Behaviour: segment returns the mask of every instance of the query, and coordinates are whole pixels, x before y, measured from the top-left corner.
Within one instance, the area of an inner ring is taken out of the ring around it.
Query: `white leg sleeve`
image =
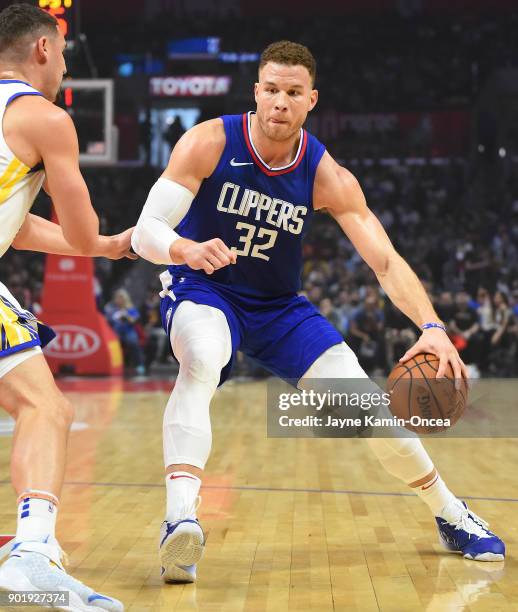
[[[221,370],[228,362],[231,356],[231,335],[225,316],[222,311],[213,307],[186,301],[181,303],[174,315],[170,337],[172,348],[180,364],[179,374],[174,388],[165,410],[163,424],[163,441],[165,466],[184,463],[203,469],[210,453],[212,439],[209,410],[210,402],[218,384]]]
[[[345,342],[329,347],[314,363],[313,363],[298,383],[303,383],[303,379],[328,379],[337,378],[341,379],[346,378],[368,378],[368,376],[361,367],[355,354]]]
[[[392,438],[368,438],[367,442],[374,453],[387,472],[399,479],[408,485],[421,479],[433,471],[434,465],[430,457],[417,437],[396,437]]]
[[[410,432],[404,431],[405,437],[399,437],[395,429],[392,437],[382,438],[368,438],[367,443],[387,472],[409,484],[422,478],[433,470],[434,466],[430,458],[419,439]],[[342,343],[331,347],[316,360],[300,380],[298,386],[303,389],[305,388],[305,379],[313,379],[354,378],[361,379],[369,377],[361,367],[354,353],[346,344]],[[312,388],[312,384],[306,383]]]

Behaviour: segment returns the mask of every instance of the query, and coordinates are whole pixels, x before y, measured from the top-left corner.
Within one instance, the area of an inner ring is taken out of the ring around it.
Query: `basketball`
[[[405,363],[398,363],[391,372],[387,381],[387,390],[391,396],[391,402],[390,409],[394,416],[405,420],[405,428],[420,434],[436,433],[447,430],[457,422],[465,410],[467,398],[467,383],[463,378],[459,389],[455,389],[455,379],[452,367],[448,364],[444,378],[436,379],[440,359],[434,355],[427,353],[420,353]]]

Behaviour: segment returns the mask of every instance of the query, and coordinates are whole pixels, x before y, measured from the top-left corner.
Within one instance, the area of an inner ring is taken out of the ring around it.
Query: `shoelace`
[[[198,495],[190,506],[185,506],[180,514],[181,518],[176,520],[175,523],[179,520],[184,520],[193,516],[196,516],[196,513],[201,503],[201,496]]]
[[[456,531],[461,529],[472,535],[482,538],[491,536],[487,532],[487,528],[489,527],[489,523],[471,511],[464,509],[458,521],[454,523]]]
[[[184,516],[187,518],[187,517],[196,516],[197,511],[201,503],[201,496],[198,495],[190,506],[185,508]]]

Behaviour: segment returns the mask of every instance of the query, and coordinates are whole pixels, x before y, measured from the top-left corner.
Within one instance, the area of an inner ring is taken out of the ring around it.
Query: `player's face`
[[[44,48],[44,52],[46,59],[44,84],[42,90],[46,98],[52,101],[55,101],[61,86],[64,74],[66,73],[66,65],[64,55],[66,44],[64,37],[60,30],[56,28],[57,32],[55,36],[48,36],[43,43],[41,38],[40,43]]]
[[[298,134],[301,127],[305,122],[308,112],[315,107],[318,97],[318,92],[313,87],[311,77],[307,68],[301,65],[291,66],[269,62],[259,72],[259,82],[255,84],[255,98],[257,105],[257,116],[260,127],[266,136],[272,140],[279,141],[287,140]]]

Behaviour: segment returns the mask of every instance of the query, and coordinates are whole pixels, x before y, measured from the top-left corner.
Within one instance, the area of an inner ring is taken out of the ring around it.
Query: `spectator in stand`
[[[442,321],[448,326],[454,315],[456,308],[451,291],[443,291],[434,301],[434,305],[437,313]]]
[[[384,307],[385,339],[386,363],[389,372],[394,366],[395,362],[417,341],[417,336],[411,321],[399,309],[394,306],[390,300],[387,300]]]
[[[512,375],[514,368],[514,361],[516,346],[513,330],[513,318],[512,313],[507,296],[504,293],[497,291],[493,299],[495,311],[494,310],[495,329],[491,337],[490,343],[491,349],[492,373],[504,372]]]
[[[351,343],[355,352],[358,356],[360,362],[366,371],[376,374],[384,372],[385,363],[384,360],[383,315],[382,311],[378,308],[378,301],[375,296],[371,295],[365,299],[363,304],[350,324]]]
[[[161,361],[164,357],[164,350],[166,346],[167,338],[162,326],[160,310],[160,296],[158,290],[154,288],[150,288],[145,301],[141,309],[141,320],[147,340],[145,348],[145,354],[146,368],[148,369],[156,363]]]
[[[487,276],[487,275],[491,262],[490,252],[488,248],[484,248],[479,242],[466,254],[465,261],[465,270],[466,290],[471,295],[475,294],[477,289]]]
[[[480,355],[480,363],[478,364],[482,372],[486,372],[488,368],[488,361],[490,350],[490,343],[496,327],[493,305],[489,291],[483,287],[479,287],[474,305],[478,316],[480,329],[477,333],[480,339],[481,348]]]
[[[518,352],[518,288],[513,291],[513,302],[514,306],[511,308],[511,317],[510,324],[508,330],[511,338],[510,342],[514,344],[514,367],[511,376],[515,376],[518,375],[518,364],[516,363],[517,359],[516,356]]]
[[[511,314],[511,310],[509,306],[509,302],[507,297],[504,293],[497,291],[494,296],[493,300],[495,309],[494,319],[496,328],[491,338],[491,344],[494,348],[499,345],[505,344],[506,333],[510,324]]]
[[[312,286],[310,283],[306,288],[307,292],[307,296],[310,301],[314,304],[319,304],[323,296],[323,292],[322,287],[316,285]]]
[[[340,314],[333,304],[330,298],[325,298],[320,302],[319,309],[321,314],[344,336],[342,325],[342,318]]]
[[[137,326],[140,316],[139,311],[135,308],[127,291],[121,288],[115,291],[112,301],[106,305],[105,313],[110,324],[117,335],[122,345],[125,355],[135,369],[136,375],[145,375],[145,370],[143,352],[140,343],[140,339]]]
[[[479,363],[480,359],[480,342],[477,342],[477,337],[476,335],[480,328],[477,313],[469,307],[469,295],[465,292],[459,292],[456,297],[456,310],[450,322],[449,327],[452,334],[453,342],[467,366]]]
[[[513,290],[512,297],[512,311],[515,318],[518,319],[518,288],[517,288]]]
[[[498,232],[494,237],[492,243],[492,249],[495,256],[498,261],[507,265],[516,266],[518,255],[518,250],[512,240],[506,225],[501,225]]]
[[[344,289],[338,293],[336,300],[337,310],[341,321],[339,330],[340,329],[345,337],[348,332],[351,319],[355,314],[359,304],[359,297],[358,292],[350,292]]]

